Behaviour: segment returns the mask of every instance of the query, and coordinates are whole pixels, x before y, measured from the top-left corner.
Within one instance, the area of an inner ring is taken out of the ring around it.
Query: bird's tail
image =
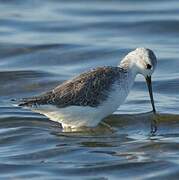
[[[32,97],[26,98],[21,99],[18,104],[18,106],[25,107],[30,107],[40,105],[47,104],[49,100],[49,97],[52,96],[52,92],[48,92],[48,93],[43,94],[39,96]]]
[[[38,100],[36,97],[32,97],[34,98],[24,98],[19,101],[18,106],[25,107],[31,107],[36,104],[37,104]]]

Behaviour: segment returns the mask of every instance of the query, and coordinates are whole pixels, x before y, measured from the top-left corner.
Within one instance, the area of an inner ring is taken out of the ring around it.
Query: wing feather
[[[65,82],[53,89],[53,90],[39,96],[25,99],[18,105],[23,106],[29,106],[38,105],[51,104],[55,105],[59,107],[65,107],[71,105],[85,106],[89,106],[94,107],[99,105],[101,101],[103,101],[107,98],[108,94],[108,90],[113,87],[112,86],[116,80],[120,79],[120,77],[124,74],[125,70],[118,67],[100,67],[87,72],[80,75],[76,77],[71,80]]]

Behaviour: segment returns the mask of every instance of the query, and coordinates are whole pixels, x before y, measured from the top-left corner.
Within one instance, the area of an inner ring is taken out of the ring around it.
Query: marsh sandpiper
[[[152,50],[144,48],[138,48],[126,55],[123,59],[118,66],[114,67],[109,66],[96,68],[84,73],[83,73],[76,77],[61,84],[50,91],[43,94],[42,95],[29,98],[25,98],[20,102],[19,106],[28,107],[33,111],[37,112],[46,116],[51,120],[61,123],[63,128],[68,127],[72,128],[83,127],[93,127],[97,126],[102,119],[116,111],[119,106],[124,103],[125,100],[128,95],[131,88],[134,83],[137,74],[142,74],[145,78],[147,83],[153,110],[154,114],[156,112],[154,104],[152,89],[151,76],[155,69],[157,62],[156,57]],[[152,130],[156,132],[156,129]]]

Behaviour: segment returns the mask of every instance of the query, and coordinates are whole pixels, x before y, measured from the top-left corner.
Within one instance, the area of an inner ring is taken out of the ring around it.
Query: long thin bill
[[[154,113],[156,113],[156,109],[155,108],[153,96],[152,85],[151,76],[147,76],[146,79],[147,84],[149,92],[150,97],[153,110]]]

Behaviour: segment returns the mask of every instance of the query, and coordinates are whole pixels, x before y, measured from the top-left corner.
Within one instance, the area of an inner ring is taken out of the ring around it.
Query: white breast
[[[100,116],[102,117],[103,115],[103,118],[111,114],[116,111],[119,106],[124,103],[125,100],[129,92],[128,86],[124,85],[122,87],[120,83],[120,86],[119,84],[115,84],[113,89],[109,94],[108,99],[105,101],[98,107],[99,111],[101,114]]]

